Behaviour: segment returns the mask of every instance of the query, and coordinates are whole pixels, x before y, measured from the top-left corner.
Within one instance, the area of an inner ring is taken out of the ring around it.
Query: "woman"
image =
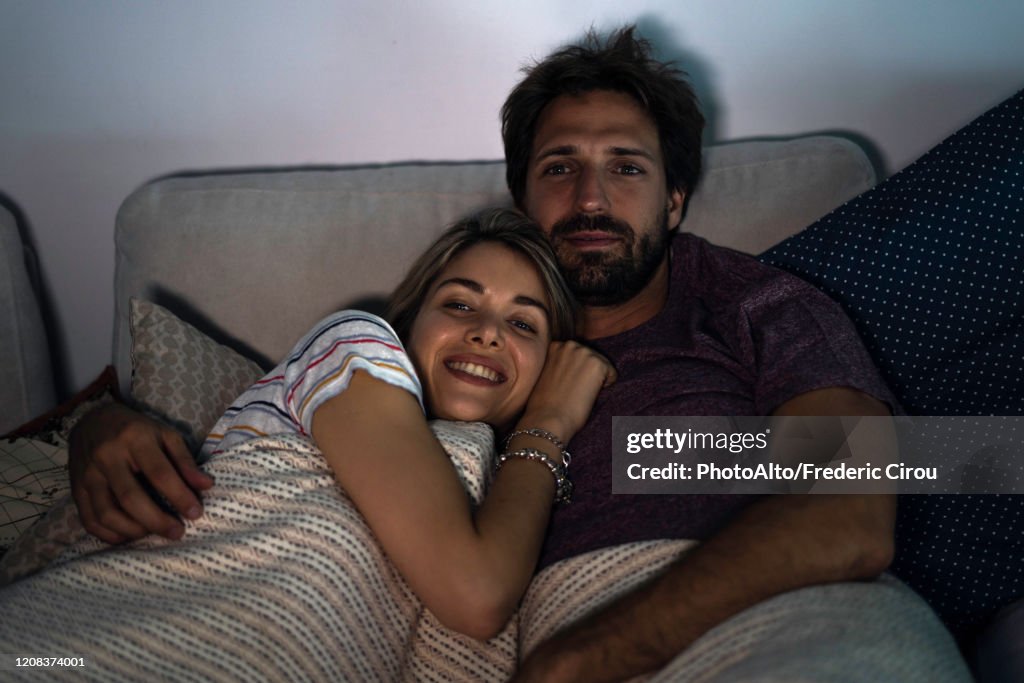
[[[393,295],[389,314],[395,329],[372,314],[346,310],[321,321],[272,372],[242,395],[218,423],[202,448],[209,457],[258,435],[297,431],[312,436],[342,486],[366,520],[384,550],[417,596],[445,626],[482,640],[500,632],[530,581],[553,500],[568,498],[565,446],[586,420],[599,388],[613,380],[614,372],[601,356],[572,341],[576,309],[547,241],[531,221],[514,210],[490,210],[454,225],[420,257]],[[474,511],[449,460],[427,425],[427,417],[488,423],[507,441],[486,501]]]

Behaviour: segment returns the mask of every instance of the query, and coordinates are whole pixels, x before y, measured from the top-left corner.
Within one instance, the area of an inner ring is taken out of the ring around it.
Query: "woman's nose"
[[[480,316],[468,330],[467,335],[470,341],[473,343],[491,347],[500,347],[503,343],[503,339],[500,322],[492,316]]]

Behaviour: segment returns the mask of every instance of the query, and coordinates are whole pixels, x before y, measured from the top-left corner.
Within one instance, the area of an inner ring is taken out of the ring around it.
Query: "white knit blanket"
[[[511,675],[519,658],[557,630],[663,570],[691,544],[685,540],[627,544],[572,558],[550,567],[534,580],[517,615],[499,636],[484,644],[445,629],[420,604],[383,554],[364,521],[336,483],[324,459],[308,441],[294,436],[256,439],[217,456],[204,468],[216,478],[216,486],[204,495],[204,517],[188,524],[184,540],[170,543],[154,536],[117,549],[87,538],[70,545],[47,569],[0,589],[0,652],[87,658],[82,669],[4,670],[3,680],[194,681],[502,681]],[[659,680],[968,680],[951,641],[925,606],[898,583],[822,586],[778,597],[714,629],[655,677]],[[490,471],[492,435],[484,425],[436,423],[434,427],[474,500],[480,500]],[[786,673],[771,678],[771,665]],[[795,655],[813,653],[812,663]]]
[[[217,482],[204,496],[204,517],[188,523],[184,539],[175,543],[152,536],[125,547],[112,547],[86,538],[72,545],[44,570],[0,590],[0,642],[5,652],[86,656],[89,665],[71,675],[96,680],[379,681],[420,680],[501,680],[509,676],[516,662],[515,624],[486,645],[445,629],[425,611],[380,549],[364,521],[337,484],[325,460],[307,439],[289,436],[254,439],[214,458],[204,467]],[[493,438],[489,428],[479,424],[435,423],[435,429],[475,501],[481,498],[490,468]]]

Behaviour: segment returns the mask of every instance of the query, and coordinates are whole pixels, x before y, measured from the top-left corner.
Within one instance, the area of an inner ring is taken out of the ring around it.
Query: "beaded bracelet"
[[[504,445],[504,450],[508,450],[510,444],[513,438],[517,436],[524,435],[532,436],[545,439],[552,443],[554,446],[560,450],[564,466],[568,468],[572,458],[565,445],[559,438],[550,432],[537,428],[528,428],[514,431],[506,437]]]
[[[500,454],[495,465],[495,471],[499,470],[505,462],[511,458],[521,458],[542,463],[550,470],[555,480],[556,489],[554,503],[569,503],[573,492],[573,486],[565,467],[557,462],[544,452],[533,448],[525,448],[513,451],[506,451]]]

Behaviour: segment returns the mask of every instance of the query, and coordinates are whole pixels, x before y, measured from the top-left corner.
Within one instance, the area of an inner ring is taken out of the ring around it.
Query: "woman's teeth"
[[[502,376],[493,370],[484,366],[478,364],[466,362],[446,362],[447,367],[473,376],[483,378],[495,383],[502,381]]]

